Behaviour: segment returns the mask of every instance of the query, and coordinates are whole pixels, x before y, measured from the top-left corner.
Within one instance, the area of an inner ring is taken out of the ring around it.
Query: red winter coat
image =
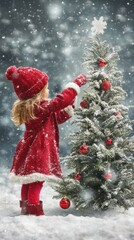
[[[34,120],[30,120],[26,125],[26,131],[24,132],[24,136],[19,142],[16,148],[10,175],[13,181],[17,181],[24,184],[33,182],[38,181],[43,181],[49,176],[54,176],[61,177],[61,171],[59,157],[59,135],[58,124],[63,123],[72,116],[67,113],[67,106],[72,105],[77,94],[80,88],[74,83],[69,84],[71,87],[64,90],[53,99],[51,100],[45,100],[41,102],[40,106],[35,107],[35,113],[38,118]]]

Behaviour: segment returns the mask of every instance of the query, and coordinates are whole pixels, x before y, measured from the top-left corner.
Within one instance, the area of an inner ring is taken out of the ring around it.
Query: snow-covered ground
[[[20,185],[14,184],[8,181],[8,169],[2,168],[0,170],[0,240],[50,240],[94,240],[134,240],[134,208],[132,208],[127,211],[121,210],[122,209],[110,210],[105,212],[81,211],[77,211],[71,206],[68,210],[64,210],[59,207],[59,200],[54,199],[52,198],[55,193],[51,188],[51,187],[46,184],[44,186],[41,197],[44,203],[44,210],[46,214],[45,216],[35,217],[37,216],[21,216],[19,207],[20,193]]]

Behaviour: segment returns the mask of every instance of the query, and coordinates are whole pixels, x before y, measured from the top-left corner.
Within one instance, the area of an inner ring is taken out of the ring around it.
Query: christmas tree
[[[76,111],[76,122],[79,130],[71,135],[71,145],[72,147],[70,156],[65,157],[63,161],[71,170],[67,176],[63,176],[59,182],[53,185],[54,189],[59,193],[56,197],[61,198],[60,203],[61,208],[68,209],[71,201],[77,209],[92,207],[95,209],[106,209],[118,206],[127,209],[130,207],[134,206],[134,165],[133,161],[134,143],[134,138],[132,135],[132,123],[129,118],[128,111],[129,109],[122,103],[126,96],[126,92],[122,88],[122,73],[118,70],[117,65],[119,58],[118,54],[113,48],[109,46],[107,42],[102,39],[102,35],[107,25],[102,16],[98,21],[96,17],[92,23],[92,32],[94,35],[90,38],[89,45],[85,52],[85,57],[83,65],[87,68],[88,81],[80,105]]]

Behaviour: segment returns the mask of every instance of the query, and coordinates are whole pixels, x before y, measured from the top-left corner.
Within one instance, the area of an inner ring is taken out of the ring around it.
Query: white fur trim
[[[80,92],[80,88],[76,83],[72,82],[68,83],[65,87],[65,89],[68,88],[73,88],[77,93],[78,95]]]
[[[45,181],[50,182],[55,181],[57,182],[61,180],[60,178],[54,175],[47,175],[39,173],[34,173],[27,175],[15,175],[12,171],[9,175],[9,179],[14,182],[20,183],[22,184],[26,184],[31,183],[37,181]]]
[[[70,105],[65,108],[64,109],[68,115],[72,117],[74,114],[74,110],[72,106]]]
[[[74,102],[74,106],[77,107],[77,105],[78,97],[76,95]]]

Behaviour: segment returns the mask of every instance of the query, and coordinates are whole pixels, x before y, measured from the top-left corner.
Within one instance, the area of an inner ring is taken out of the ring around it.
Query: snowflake
[[[104,20],[103,17],[102,15],[99,19],[98,21],[94,16],[94,20],[92,21],[92,25],[93,27],[91,29],[92,33],[99,34],[103,34],[104,33],[104,29],[106,29],[106,27],[107,23],[104,21],[102,20]]]

